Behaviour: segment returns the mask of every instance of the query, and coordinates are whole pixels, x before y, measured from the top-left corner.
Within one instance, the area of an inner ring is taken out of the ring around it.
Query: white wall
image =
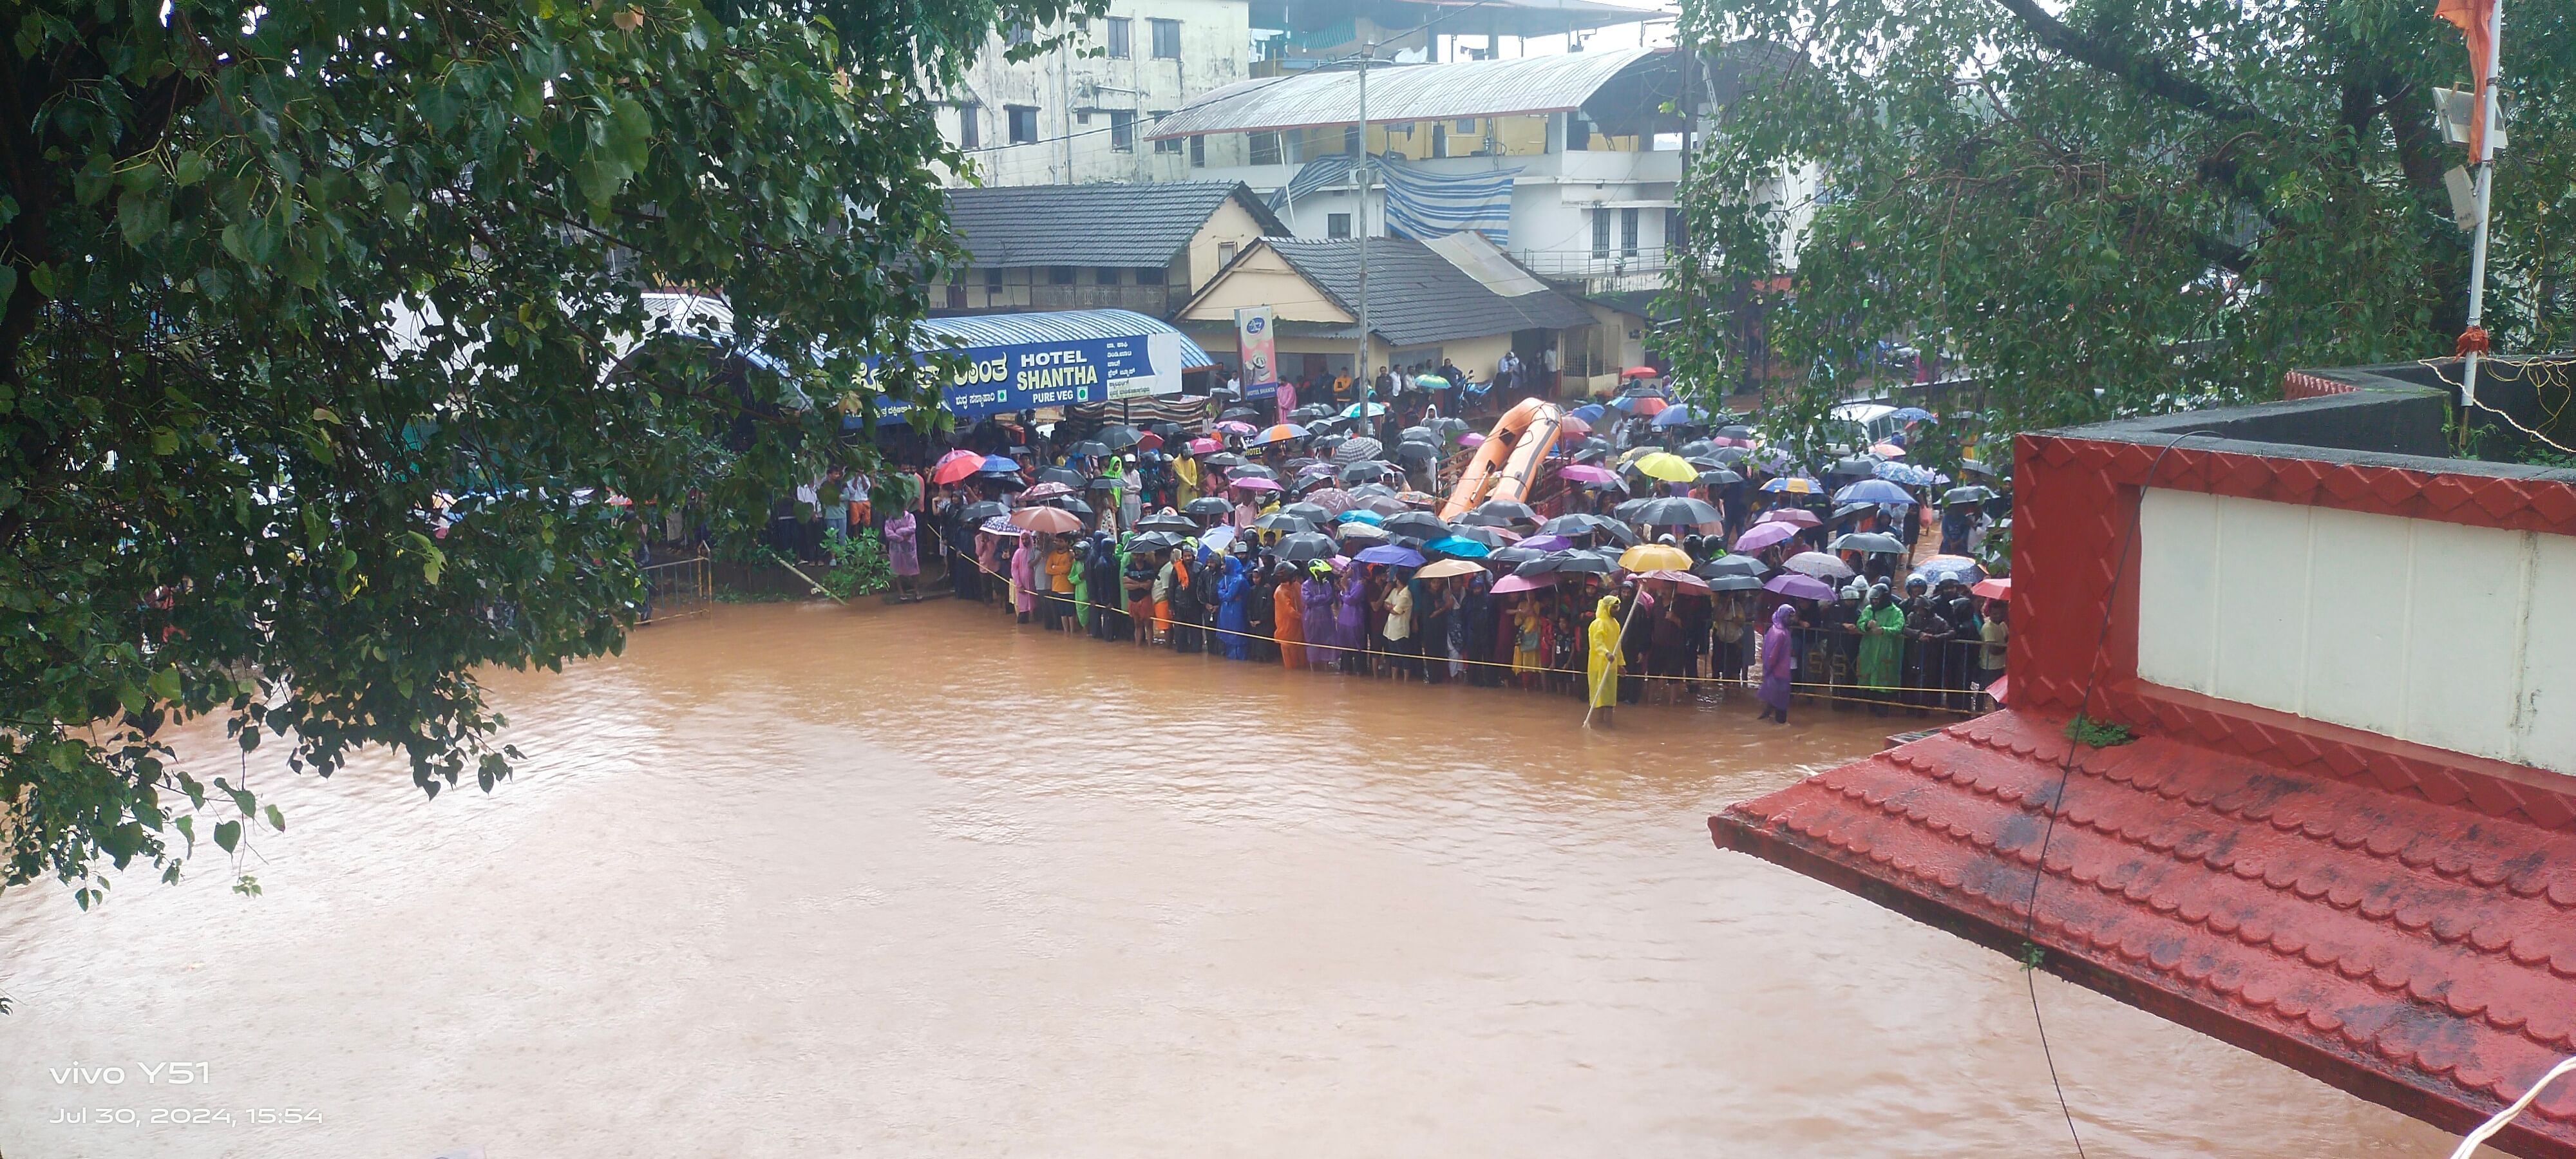
[[[972,156],[980,177],[988,184],[1009,185],[1200,179],[1207,169],[1241,166],[1245,160],[1243,135],[1225,134],[1204,139],[1205,168],[1193,167],[1186,140],[1177,152],[1159,153],[1143,135],[1155,115],[1176,110],[1209,91],[1248,77],[1250,49],[1249,7],[1243,0],[1113,0],[1102,18],[1094,18],[1070,46],[1015,65],[1005,59],[1008,46],[1002,37],[991,37],[962,82],[944,94],[950,107],[940,110],[940,131],[953,144],[962,140],[961,116],[977,115],[981,149]],[[1012,104],[1037,108],[1037,143],[1010,146],[1005,108]],[[1152,56],[1149,19],[1178,19],[1181,39],[1179,60]],[[1126,59],[1082,55],[1106,45],[1106,16],[1131,20],[1131,53]],[[1112,148],[1108,110],[1134,111],[1137,118],[1132,151]]]
[[[2164,489],[2148,489],[2139,514],[2139,676],[2152,682],[2442,748],[2576,775],[2576,537],[2512,531]]]

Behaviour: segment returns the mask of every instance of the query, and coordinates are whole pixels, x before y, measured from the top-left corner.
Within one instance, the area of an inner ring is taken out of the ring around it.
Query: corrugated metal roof
[[[1267,233],[1287,234],[1289,230],[1241,183],[1208,181],[954,188],[948,191],[950,222],[960,241],[974,254],[973,265],[980,267],[1093,266],[1161,266],[1170,262],[1229,197],[1237,197]]]
[[[1085,310],[980,315],[931,318],[916,324],[916,332],[931,346],[939,345],[942,338],[954,337],[963,346],[996,346],[1133,337],[1156,334],[1177,335],[1184,360],[1183,371],[1215,366],[1217,361],[1185,334],[1165,322],[1137,312],[1114,309]]]
[[[1411,65],[1383,65],[1369,69],[1368,113],[1371,124],[1557,112],[1578,108],[1598,90],[1631,67],[1670,49],[1633,48],[1497,60]],[[1155,122],[1147,136],[1154,139],[1209,133],[1260,131],[1353,124],[1358,118],[1359,72],[1335,69],[1244,81],[1218,89]]]
[[[1556,291],[1544,289],[1509,297],[1497,293],[1424,243],[1402,238],[1372,238],[1369,242],[1370,329],[1395,346],[1420,346],[1458,339],[1505,334],[1524,329],[1562,329],[1593,324],[1595,320],[1587,309]],[[1357,314],[1359,283],[1357,240],[1319,241],[1266,239],[1299,273],[1347,311]]]

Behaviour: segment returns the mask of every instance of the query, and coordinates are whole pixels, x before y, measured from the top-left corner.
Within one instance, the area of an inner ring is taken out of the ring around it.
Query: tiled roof
[[[978,267],[1091,266],[1159,266],[1170,262],[1229,197],[1238,197],[1267,233],[1289,232],[1246,186],[1232,182],[1160,182],[1037,186],[964,187],[948,190],[951,224]]]
[[[1419,241],[1393,237],[1368,240],[1369,328],[1395,346],[1420,346],[1458,339],[1506,334],[1523,329],[1559,329],[1592,325],[1596,319],[1580,303],[1550,289],[1506,298],[1495,292]],[[1271,239],[1266,242],[1346,311],[1357,314],[1360,287],[1358,241]]]
[[[1968,722],[1728,809],[1708,822],[1718,844],[1772,861],[2011,954],[2020,952],[2049,804],[2061,802],[2039,891],[2034,934],[2049,970],[2437,1125],[2464,1131],[2517,1097],[2555,1061],[2576,1052],[2576,825],[2539,823],[2520,810],[2502,816],[2469,800],[2447,803],[2151,735],[2109,750],[2083,750],[2061,795],[2062,720],[2009,710]],[[2495,1142],[2521,1155],[2576,1157],[2576,1084],[2558,1083]]]

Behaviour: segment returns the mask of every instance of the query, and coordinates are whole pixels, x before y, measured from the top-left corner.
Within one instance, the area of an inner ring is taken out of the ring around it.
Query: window
[[[1109,17],[1107,21],[1106,56],[1112,59],[1129,59],[1132,55],[1131,19],[1123,17]]]
[[[1621,253],[1625,256],[1636,256],[1640,249],[1640,210],[1632,207],[1620,210],[1620,229]]]
[[[1110,143],[1113,150],[1133,152],[1135,145],[1135,131],[1136,113],[1132,110],[1109,110],[1110,128]]]
[[[1454,131],[1463,134],[1471,134],[1476,133],[1477,119],[1471,118],[1464,118],[1454,121]]]
[[[988,294],[998,294],[1004,289],[1004,272],[1001,268],[995,267],[984,270],[984,285]]]
[[[1218,251],[1220,269],[1230,267],[1238,253],[1238,244],[1231,242],[1219,244]]]
[[[1283,163],[1280,136],[1275,132],[1256,132],[1248,134],[1249,165],[1275,165]]]
[[[1190,165],[1195,168],[1206,166],[1205,137],[1202,135],[1193,135],[1189,140],[1189,149]]]
[[[1096,284],[1103,286],[1117,286],[1123,283],[1123,268],[1110,266],[1096,268],[1095,275]]]
[[[1038,110],[1035,106],[1005,105],[1008,142],[1015,145],[1035,143],[1038,138]]]
[[[1167,281],[1167,272],[1164,267],[1151,266],[1135,268],[1135,284],[1142,286],[1156,286],[1165,285]]]
[[[1345,126],[1342,151],[1344,155],[1356,157],[1362,155],[1364,136],[1362,127],[1358,125]]]
[[[1179,154],[1184,144],[1180,138],[1165,138],[1153,141],[1153,151],[1159,154]],[[1158,111],[1149,111],[1147,115],[1151,120],[1158,121],[1170,114],[1168,109]]]
[[[1076,283],[1076,268],[1071,266],[1051,266],[1049,270],[1049,282],[1053,285],[1068,286]]]
[[[1328,237],[1334,239],[1346,239],[1352,237],[1352,215],[1348,213],[1333,213],[1328,215]]]
[[[1006,36],[1007,43],[1012,47],[1024,46],[1032,43],[1033,33],[1030,25],[1024,24],[1013,24],[1008,30]]]
[[[959,106],[959,144],[961,149],[972,151],[980,148],[980,107],[973,104]]]
[[[1669,208],[1664,211],[1664,226],[1663,245],[1668,250],[1680,250],[1687,246],[1687,233],[1686,220],[1683,210],[1676,208]]]
[[[1592,209],[1592,225],[1591,256],[1595,258],[1606,258],[1610,256],[1611,234],[1611,215],[1607,209]]]
[[[1180,58],[1180,24],[1179,20],[1159,19],[1149,19],[1152,56],[1157,59],[1169,59],[1176,60]]]

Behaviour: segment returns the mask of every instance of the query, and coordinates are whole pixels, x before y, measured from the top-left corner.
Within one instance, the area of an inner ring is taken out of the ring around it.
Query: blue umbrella
[[[1862,503],[1887,504],[1913,504],[1917,502],[1913,495],[1894,482],[1872,478],[1851,484],[1834,493],[1834,501],[1839,504]]]
[[[1677,404],[1668,407],[1653,418],[1652,425],[1658,428],[1667,428],[1689,424],[1698,421],[1695,409],[1686,404]]]
[[[1356,562],[1404,567],[1418,567],[1424,563],[1424,555],[1410,548],[1392,544],[1382,544],[1361,550],[1354,558]]]
[[[1973,585],[1986,577],[1981,567],[1968,558],[1957,556],[1936,556],[1915,568],[1909,577],[1909,583],[1914,579],[1921,579],[1935,586],[1944,579],[1955,579],[1966,585]]]
[[[1604,407],[1599,404],[1587,404],[1568,412],[1568,417],[1576,418],[1588,423],[1594,422],[1602,418],[1606,411]]]
[[[1384,404],[1374,402],[1366,403],[1368,415],[1372,417],[1383,416],[1387,409]],[[1341,412],[1344,418],[1355,418],[1360,417],[1362,404],[1355,402]]]
[[[1352,509],[1340,513],[1336,518],[1342,522],[1362,522],[1374,526],[1382,522],[1383,517],[1373,511],[1362,509]]]
[[[1884,417],[1901,422],[1935,421],[1935,416],[1926,410],[1916,407],[1899,408]]]
[[[1424,545],[1425,550],[1438,552],[1460,558],[1482,558],[1488,555],[1490,550],[1487,546],[1477,541],[1455,536],[1450,536],[1430,541]]]
[[[1879,464],[1872,470],[1876,478],[1903,486],[1929,486],[1947,482],[1947,477],[1927,468],[1896,461],[1887,461]]]

